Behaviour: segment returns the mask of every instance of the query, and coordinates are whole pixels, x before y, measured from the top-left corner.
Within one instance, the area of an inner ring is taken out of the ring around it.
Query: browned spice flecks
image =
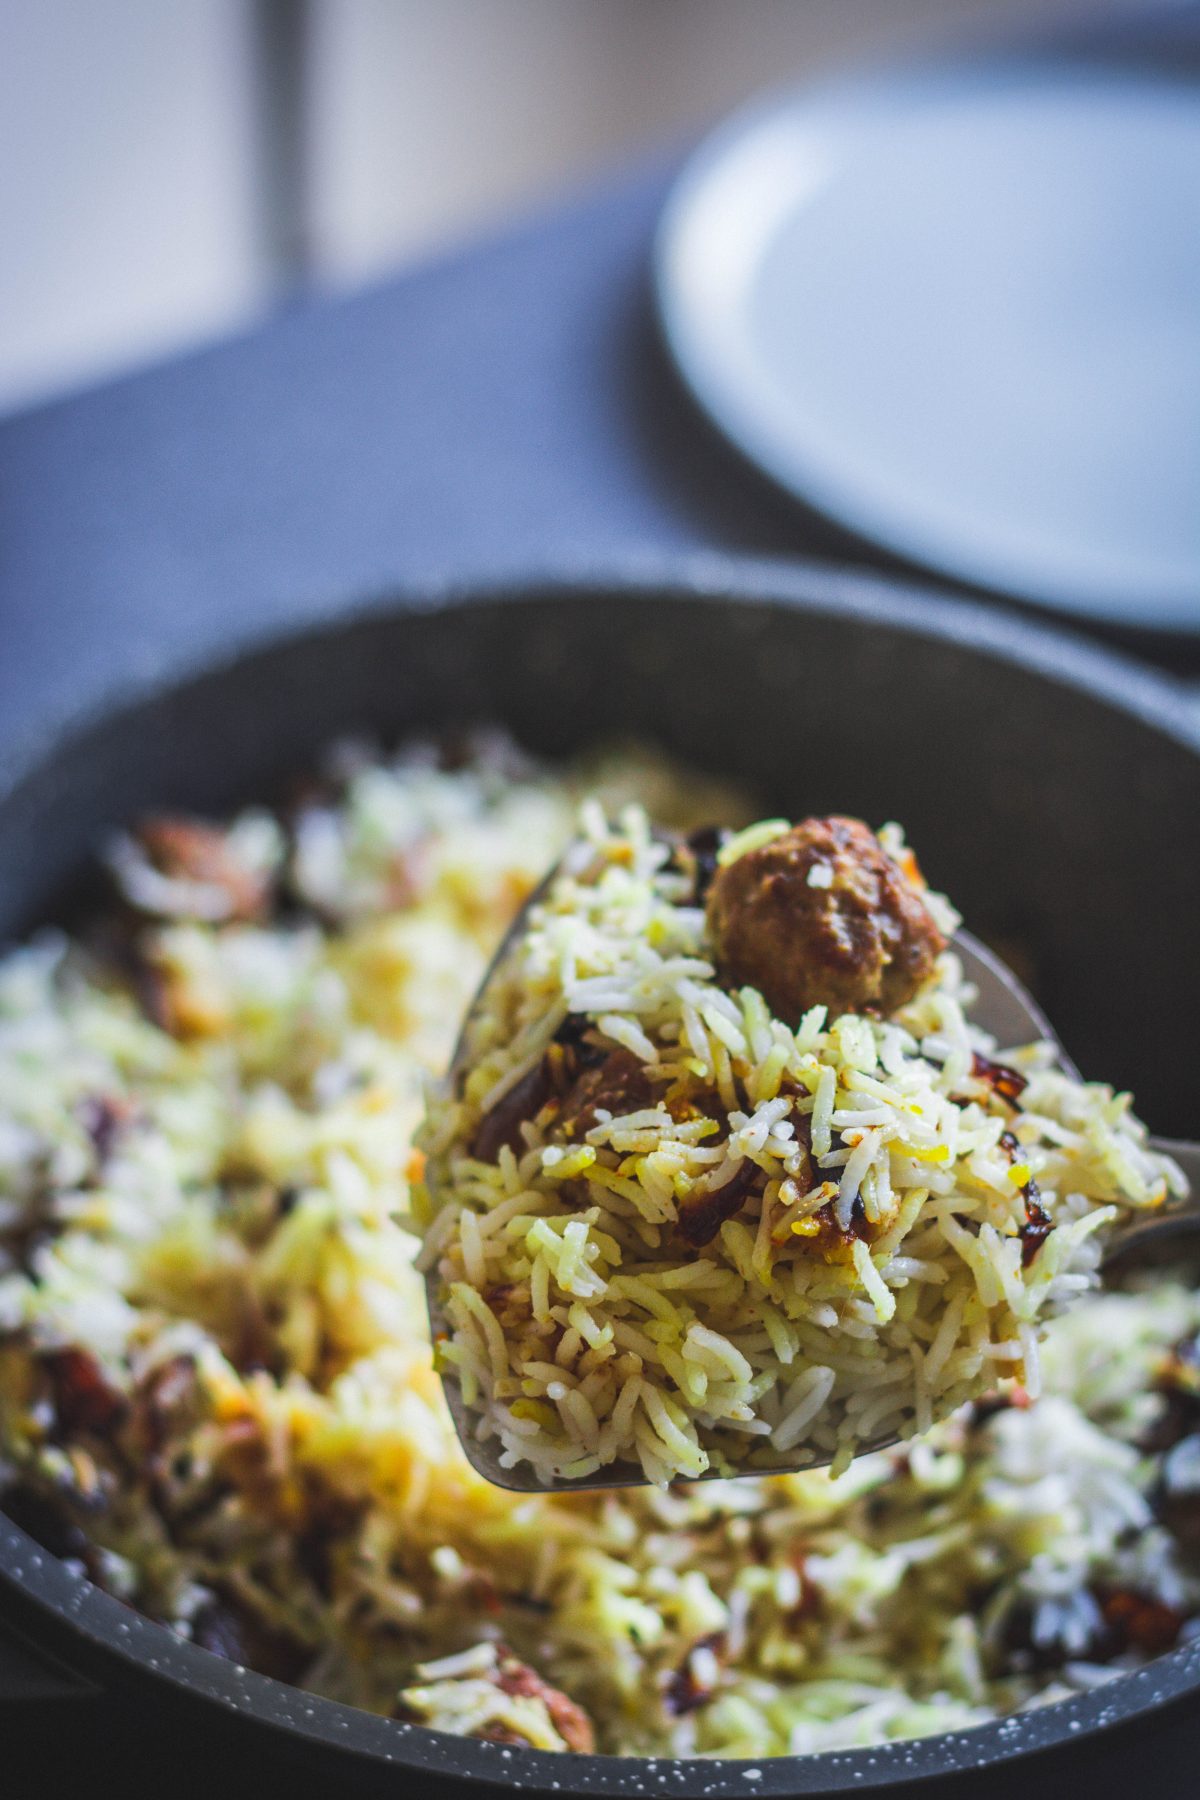
[[[543,1122],[556,1140],[580,1140],[598,1123],[600,1112],[618,1117],[654,1105],[654,1094],[643,1063],[627,1049],[606,1052],[570,1033],[551,1047],[542,1059],[505,1093],[481,1119],[472,1148],[473,1155],[483,1161],[494,1161],[505,1145],[519,1155],[525,1146],[521,1126],[549,1108]]]
[[[157,816],[144,821],[137,834],[151,862],[167,877],[192,881],[220,889],[228,901],[228,918],[252,922],[264,916],[272,889],[269,878],[250,870],[230,852],[226,832],[213,824],[181,816]]]
[[[519,1660],[507,1648],[501,1647],[495,1684],[506,1695],[540,1699],[545,1706],[552,1723],[570,1750],[590,1754],[595,1748],[594,1730],[590,1719],[584,1710],[564,1693],[543,1680],[534,1669]]]
[[[1026,1218],[1018,1233],[1022,1241],[1022,1267],[1027,1268],[1032,1264],[1046,1239],[1055,1228],[1041,1201],[1040,1191],[1035,1180],[1031,1177],[1020,1189],[1023,1196]],[[1015,1160],[1020,1148],[1019,1141],[1011,1131],[1005,1131],[1000,1137],[1000,1144],[1008,1153],[1011,1160]]]
[[[1026,1213],[1026,1223],[1019,1228],[1018,1234],[1022,1241],[1022,1264],[1026,1269],[1032,1264],[1045,1241],[1054,1229],[1054,1225],[1040,1201],[1040,1193],[1033,1178],[1022,1189]]]
[[[698,1679],[694,1666],[695,1651],[709,1651],[716,1655],[725,1643],[724,1633],[714,1632],[703,1638],[689,1650],[679,1667],[670,1672],[663,1685],[663,1706],[669,1717],[678,1718],[698,1710],[713,1698],[713,1690]]]
[[[61,1428],[70,1433],[79,1432],[105,1436],[119,1424],[128,1409],[124,1395],[110,1383],[96,1357],[84,1347],[71,1347],[46,1353],[42,1360],[50,1377],[56,1414]]]
[[[1014,1068],[992,1060],[977,1052],[972,1057],[972,1073],[975,1078],[986,1082],[1002,1101],[1015,1110],[1019,1110],[1021,1098],[1028,1085],[1028,1079]]]
[[[517,1152],[522,1148],[521,1125],[537,1114],[552,1092],[549,1070],[544,1058],[510,1088],[481,1119],[472,1147],[472,1155],[480,1161],[494,1162],[505,1145]]]
[[[1174,1646],[1184,1623],[1184,1615],[1163,1602],[1128,1589],[1118,1588],[1101,1592],[1098,1597],[1105,1622],[1121,1641],[1121,1647],[1132,1646],[1150,1657],[1161,1655]]]
[[[598,1112],[603,1111],[614,1117],[621,1117],[655,1105],[655,1097],[644,1063],[629,1050],[619,1048],[609,1054],[597,1065],[583,1068],[563,1098],[561,1114],[561,1133],[572,1139],[581,1138],[598,1123]]]
[[[693,1189],[680,1200],[677,1225],[680,1234],[692,1247],[700,1248],[711,1242],[724,1222],[740,1210],[761,1172],[753,1161],[747,1158],[740,1163],[731,1179],[716,1189]]]

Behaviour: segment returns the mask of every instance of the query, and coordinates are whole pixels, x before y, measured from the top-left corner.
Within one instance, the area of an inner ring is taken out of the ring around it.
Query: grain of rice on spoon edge
[[[1049,1045],[998,1046],[970,1021],[972,995],[949,943],[959,919],[945,898],[928,890],[899,828],[833,817],[668,838],[635,806],[613,821],[586,805],[579,838],[474,1009],[452,1089],[433,1100],[421,1140],[430,1162],[416,1201],[425,1268],[437,1269],[446,1332],[437,1345],[439,1368],[460,1386],[480,1436],[501,1441],[503,1466],[530,1465],[540,1481],[580,1480],[614,1463],[631,1464],[651,1483],[831,1461],[837,1473],[870,1444],[923,1431],[967,1400],[1010,1381],[1037,1397],[1041,1323],[1096,1284],[1104,1234],[1124,1211],[1158,1207],[1179,1182],[1174,1166],[1151,1151],[1127,1096],[1061,1073]]]

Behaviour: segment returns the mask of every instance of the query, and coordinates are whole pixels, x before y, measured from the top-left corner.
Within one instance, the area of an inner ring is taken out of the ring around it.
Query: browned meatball
[[[864,823],[850,817],[810,818],[719,870],[708,895],[707,920],[720,975],[729,985],[757,987],[775,1015],[793,1025],[811,1006],[824,1003],[833,1015],[853,1010],[889,1014],[912,998],[931,972],[945,942],[917,889]]]

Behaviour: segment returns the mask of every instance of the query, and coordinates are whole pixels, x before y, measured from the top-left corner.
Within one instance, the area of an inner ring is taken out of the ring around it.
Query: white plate
[[[1200,630],[1200,85],[1177,70],[1045,56],[911,69],[774,98],[730,120],[691,159],[665,211],[656,252],[657,294],[667,342],[693,394],[727,436],[784,487],[864,538],[958,579],[1074,613],[1157,630]]]

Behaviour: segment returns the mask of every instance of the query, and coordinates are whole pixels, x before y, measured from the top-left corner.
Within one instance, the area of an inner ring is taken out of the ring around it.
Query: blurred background
[[[5,256],[0,291],[0,411],[12,411],[243,324],[310,286],[353,285],[538,205],[651,146],[682,141],[764,84],[792,79],[841,61],[984,32],[1079,9],[1038,0],[0,0],[0,224]]]

